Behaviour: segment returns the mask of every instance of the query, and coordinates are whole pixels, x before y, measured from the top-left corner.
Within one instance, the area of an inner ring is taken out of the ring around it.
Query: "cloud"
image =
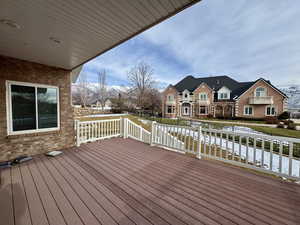
[[[172,83],[176,83],[186,75],[191,74],[195,76],[224,75],[229,75],[240,81],[254,80],[260,77],[268,78],[275,84],[300,83],[300,47],[299,43],[300,33],[298,18],[300,18],[300,2],[291,0],[279,1],[275,3],[270,0],[235,0],[234,4],[224,0],[202,1],[194,6],[183,11],[177,15],[154,27],[86,64],[84,69],[93,80],[96,72],[103,68],[107,69],[110,83],[114,85],[126,84],[126,72],[140,61],[144,61],[153,66],[156,78],[162,86]]]

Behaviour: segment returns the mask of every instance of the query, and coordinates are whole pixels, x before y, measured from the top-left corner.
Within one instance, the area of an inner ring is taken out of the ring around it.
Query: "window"
[[[265,88],[261,87],[257,87],[259,88],[256,88],[255,95],[257,97],[262,97],[266,96],[266,92]]]
[[[220,95],[220,99],[228,99],[228,93],[220,93],[219,97]]]
[[[170,114],[174,113],[175,111],[175,106],[167,106],[167,113]]]
[[[168,99],[167,97],[168,101],[173,101],[174,100],[174,96],[172,95],[168,95]]]
[[[199,114],[205,114],[203,115],[207,114],[207,106],[200,106],[199,110]]]
[[[244,109],[244,115],[253,115],[253,108],[250,106],[245,106]]]
[[[207,99],[207,94],[205,93],[199,93],[199,99],[202,101],[206,101]]]
[[[266,109],[266,116],[276,116],[276,110],[274,106],[267,106]]]
[[[59,89],[56,87],[41,85],[17,82],[13,82],[9,81],[7,86],[8,106],[8,134],[14,134],[29,133],[34,132],[55,130],[59,129]]]

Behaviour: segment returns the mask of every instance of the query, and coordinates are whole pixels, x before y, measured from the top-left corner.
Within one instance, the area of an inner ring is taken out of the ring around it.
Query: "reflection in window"
[[[11,88],[11,94],[12,116],[12,127],[13,131],[29,130],[36,129],[36,115],[35,94],[35,88],[33,87],[16,85],[12,85]]]
[[[54,88],[37,88],[38,102],[38,128],[48,128],[57,127],[57,90]]]
[[[261,87],[259,87],[257,88],[255,94],[256,92],[255,96],[256,94],[256,97],[262,97],[266,96],[266,93],[265,88]]]

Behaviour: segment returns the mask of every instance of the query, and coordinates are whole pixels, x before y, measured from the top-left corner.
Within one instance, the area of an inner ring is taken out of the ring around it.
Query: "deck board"
[[[42,155],[34,157],[33,161],[8,169],[1,169],[0,174],[0,225],[41,225],[46,224],[73,225],[124,224],[128,225],[139,224],[169,224],[173,225],[202,224],[299,224],[300,218],[299,210],[300,206],[300,185],[284,182],[269,176],[259,174],[211,160],[199,160],[176,153],[154,147],[129,139],[116,138],[82,145],[78,148],[67,149],[63,155],[53,158],[48,158]]]

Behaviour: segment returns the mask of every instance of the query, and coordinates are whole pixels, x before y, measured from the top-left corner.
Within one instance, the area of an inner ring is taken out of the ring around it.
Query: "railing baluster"
[[[228,159],[228,145],[229,139],[229,135],[230,134],[226,133],[226,148],[225,155],[227,161]]]
[[[232,135],[232,160],[234,161],[235,160],[234,155],[235,157],[235,135]]]
[[[246,164],[248,164],[249,158],[249,138],[247,135],[246,140]]]
[[[279,172],[282,173],[282,159],[283,149],[283,145],[282,141],[280,141],[279,152]]]
[[[256,167],[256,150],[257,140],[255,137],[254,139],[253,142],[254,140],[253,145],[253,163]]]
[[[242,156],[242,136],[239,136],[239,162],[241,162]]]
[[[209,157],[211,157],[211,150],[212,146],[211,148],[212,143],[212,139],[211,141],[212,137],[212,133],[213,132],[209,131]]]
[[[289,142],[289,166],[288,175],[291,176],[292,174],[292,166],[293,152],[293,142]]]
[[[265,151],[265,140],[263,137],[262,141],[261,154],[261,167],[264,168],[264,157],[265,153],[264,155]]]
[[[271,140],[270,143],[270,160],[269,158],[270,162],[270,168],[269,168],[272,172],[273,168],[273,140]]]
[[[217,131],[215,131],[215,133],[214,140],[215,138],[214,143],[214,157],[217,157]]]

